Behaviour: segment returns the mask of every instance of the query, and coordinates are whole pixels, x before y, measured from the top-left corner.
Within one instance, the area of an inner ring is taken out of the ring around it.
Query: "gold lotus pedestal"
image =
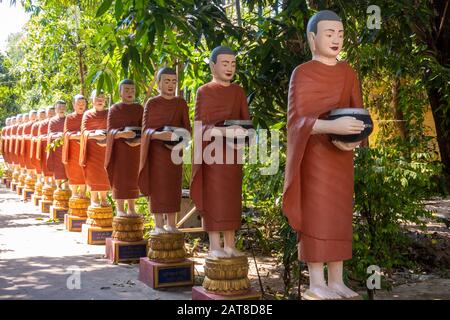
[[[82,232],[82,225],[86,222],[87,218],[87,210],[90,204],[90,199],[85,197],[71,197],[69,200],[69,206],[68,213],[64,217],[64,222],[66,230],[73,232]]]
[[[31,174],[26,175],[25,184],[23,191],[22,192],[22,200],[25,201],[31,200],[34,193],[35,188],[36,180],[35,176]]]
[[[184,234],[180,233],[169,233],[151,234],[148,243],[148,256],[140,259],[139,276],[139,280],[151,287],[155,289],[160,288],[182,286],[192,286],[194,282],[194,262],[186,258]]]
[[[237,257],[221,258],[207,257],[205,261],[205,269],[204,267],[205,277],[202,286],[193,287],[192,294],[192,300],[256,300],[260,299],[260,294],[251,288],[249,279],[248,278],[248,260],[246,256],[239,256]]]
[[[21,172],[19,176],[18,182],[16,190],[17,195],[22,196],[23,189],[25,188],[25,184],[26,174],[22,172]]]
[[[32,204],[33,202],[35,206],[39,206],[39,203],[42,198],[43,187],[43,183],[41,181],[37,181],[35,185],[34,192],[34,193],[32,196]]]
[[[12,179],[11,183],[10,190],[14,192],[17,190],[17,186],[19,182],[20,173],[16,167],[12,174]]]
[[[147,254],[147,240],[143,240],[144,228],[144,220],[142,216],[129,216],[125,217],[113,217],[113,229],[111,238],[106,238],[106,256],[112,263],[127,262],[137,262],[141,257],[145,257]]]
[[[83,242],[88,244],[95,245],[105,245],[106,241],[106,238],[111,238],[113,230],[112,226],[113,216],[113,210],[111,206],[101,207],[89,206],[87,212],[88,217],[85,224],[83,224],[82,229],[82,234]]]
[[[53,196],[53,203],[50,207],[50,214],[49,212],[50,219],[64,221],[65,216],[67,213],[69,209],[69,200],[71,196],[71,191],[67,189],[62,189],[58,188],[54,191]]]
[[[50,208],[53,202],[53,195],[55,188],[51,185],[45,185],[42,190],[42,198],[39,205],[40,207],[41,213],[50,213]]]

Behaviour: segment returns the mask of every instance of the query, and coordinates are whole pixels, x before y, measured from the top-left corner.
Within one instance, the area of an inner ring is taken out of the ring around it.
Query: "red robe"
[[[9,138],[12,126],[11,125],[5,127],[4,134],[2,142],[2,151],[3,157],[6,163],[11,164],[11,162],[9,154],[9,143],[10,139]]]
[[[228,145],[224,142],[222,164],[215,163],[211,164],[200,163],[203,151],[196,146],[190,193],[197,208],[203,217],[203,226],[206,231],[226,231],[239,229],[241,225],[242,201],[242,164],[238,164],[236,160],[234,164],[226,164],[225,154],[230,151]],[[250,120],[247,102],[244,90],[238,85],[234,83],[226,87],[211,81],[199,88],[197,94],[195,112],[195,121],[202,121],[202,133],[216,124],[225,120]],[[203,142],[203,150],[209,143]],[[236,151],[233,158],[236,159]]]
[[[191,131],[188,112],[188,107],[186,101],[179,96],[169,100],[159,96],[147,101],[144,109],[143,124],[140,158],[139,179],[139,188],[143,194],[150,197],[151,213],[174,213],[180,211],[182,184],[182,164],[175,164],[171,158],[171,150],[167,148],[163,142],[159,140],[151,140],[151,135],[159,128],[165,126],[170,126],[181,127]]]
[[[62,154],[62,161],[65,167],[66,174],[70,185],[84,185],[85,183],[84,173],[82,168],[79,164],[80,146],[80,140],[70,140],[70,136],[80,132],[81,130],[81,122],[84,114],[78,114],[74,112],[66,116],[65,120],[64,129],[64,140]]]
[[[134,103],[130,104],[120,103],[112,105],[108,113],[107,128],[107,143],[105,161],[105,168],[107,169],[109,181],[112,188],[113,199],[135,199],[139,197],[138,177],[140,154],[140,146],[130,147],[123,138],[118,139],[114,139],[114,135],[128,126],[138,127],[142,126],[143,107],[139,104]]]
[[[62,162],[62,145],[54,150],[49,150],[47,153],[47,165],[50,171],[52,171],[55,179],[60,180],[64,180],[68,178],[66,174],[64,165]],[[57,115],[50,119],[49,123],[48,130],[47,144],[49,144],[54,140],[53,135],[56,133],[65,131],[64,130],[65,117],[61,118]]]
[[[21,150],[21,155],[24,159],[24,163],[27,170],[35,169],[34,168],[32,164],[30,155],[31,149],[31,141],[30,136],[32,127],[34,123],[35,122],[28,122],[23,128],[23,135],[26,136],[24,135],[28,136],[23,138],[23,140]]]
[[[97,144],[97,140],[88,139],[89,131],[102,130],[107,130],[107,124],[108,110],[98,111],[94,109],[84,113],[81,128],[80,155],[79,164],[83,169],[86,183],[92,191],[108,191],[110,188],[107,171],[104,166],[106,148]]]
[[[46,120],[41,121],[39,125],[38,132],[38,139],[36,143],[36,158],[39,162],[42,169],[42,173],[43,173],[45,177],[51,177],[53,176],[53,172],[48,168],[47,161],[47,154],[46,149],[47,143],[47,139],[46,134],[47,136],[48,132],[49,119],[44,119]]]
[[[355,73],[346,62],[340,62],[334,66],[329,66],[317,61],[312,60],[297,67],[292,74],[289,88],[287,153],[283,202],[283,211],[293,229],[298,232],[300,241],[300,259],[307,262],[320,262],[341,261],[352,258],[352,227],[353,173],[353,151],[343,151],[334,146],[328,134],[310,134],[317,119],[325,118],[332,109],[343,107],[362,107],[362,100],[359,82]]]

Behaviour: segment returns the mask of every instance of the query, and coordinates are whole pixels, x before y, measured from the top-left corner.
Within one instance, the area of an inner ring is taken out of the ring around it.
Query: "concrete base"
[[[106,238],[106,256],[111,262],[116,264],[122,262],[138,262],[141,257],[147,257],[147,240],[143,240],[135,242],[127,242],[123,241],[115,240],[111,238]]]
[[[194,286],[192,289],[192,300],[261,300],[261,294],[255,290],[251,288],[247,293],[235,295],[220,295],[211,293],[207,291],[201,286]]]
[[[89,244],[92,245],[105,245],[106,243],[106,238],[110,238],[112,235],[112,231],[113,231],[112,227],[98,227],[85,224],[83,224],[82,227],[82,239],[83,243]]]
[[[23,188],[22,195],[22,200],[25,201],[31,201],[32,197],[34,193],[34,190],[24,189]]]
[[[11,180],[6,180],[5,183],[6,188],[9,189],[11,188]]]
[[[50,213],[50,208],[52,204],[52,201],[50,200],[40,200],[40,204],[39,205],[41,213]]]
[[[10,190],[13,192],[16,192],[17,188],[17,183],[15,182],[11,182]]]
[[[57,219],[61,221],[64,221],[64,218],[68,211],[68,208],[57,208],[52,205],[53,206],[50,206],[49,218],[53,220],[55,220]]]
[[[21,196],[24,188],[24,186],[20,186],[18,185],[16,189],[16,191],[17,195]]]
[[[160,263],[152,261],[147,257],[142,258],[140,258],[139,273],[139,280],[154,289],[169,287],[188,286],[192,286],[194,283],[194,262],[188,259],[184,261],[172,263]]]
[[[64,223],[66,230],[70,231],[71,232],[81,232],[82,230],[82,225],[86,222],[87,218],[88,217],[80,217],[74,216],[67,214],[65,214],[64,219]]]

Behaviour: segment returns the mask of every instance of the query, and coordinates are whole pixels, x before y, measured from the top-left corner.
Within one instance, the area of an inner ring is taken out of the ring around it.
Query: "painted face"
[[[46,117],[46,113],[44,112],[39,112],[38,116],[38,120],[44,120]]]
[[[28,114],[25,114],[22,119],[22,123],[25,123],[29,121],[30,119]]]
[[[212,63],[212,70],[214,77],[215,77],[219,80],[225,82],[231,82],[235,74],[236,70],[236,59],[234,55],[228,54],[221,54],[217,57],[217,61],[216,64]]]
[[[64,117],[66,109],[66,105],[64,104],[57,104],[55,107],[55,112],[58,116],[62,118],[63,117]]]
[[[122,102],[127,103],[133,103],[135,99],[135,85],[129,84],[123,84],[121,87],[120,92],[120,96],[122,100]]]
[[[81,98],[82,99],[77,99],[74,104],[74,109],[77,114],[83,114],[86,109],[87,102],[86,100]]]
[[[93,101],[92,101],[95,108],[98,109],[103,110],[106,102],[105,95],[103,94],[101,94],[93,98]]]
[[[55,116],[56,112],[55,113],[55,108],[51,108],[50,110],[49,108],[46,112],[47,116],[48,119],[54,116]]]
[[[161,94],[167,96],[171,96],[171,97],[175,96],[177,85],[177,77],[176,75],[166,74],[161,74],[161,79],[158,84],[159,88]]]
[[[314,44],[315,50],[314,54],[324,56],[328,58],[336,58],[342,49],[344,37],[344,30],[342,22],[338,21],[331,21],[325,20],[319,22],[317,26],[317,33],[314,37]]]
[[[37,119],[37,113],[30,113],[30,116],[29,114],[30,121],[34,121],[33,122]]]

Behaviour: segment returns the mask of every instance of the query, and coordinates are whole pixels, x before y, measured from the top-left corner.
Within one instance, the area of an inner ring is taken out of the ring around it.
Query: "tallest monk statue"
[[[342,117],[335,120],[325,120],[331,109],[362,107],[362,99],[359,81],[355,72],[346,61],[337,61],[337,57],[342,48],[343,43],[344,29],[340,17],[332,11],[325,10],[317,13],[310,18],[307,27],[307,35],[313,59],[298,66],[291,75],[288,100],[287,147],[287,154],[283,203],[283,211],[299,238],[299,259],[306,262],[309,270],[310,286],[303,296],[307,299],[334,299],[354,297],[358,295],[343,283],[343,261],[352,258],[352,252],[353,151],[361,142],[347,143],[332,140],[329,134],[345,135],[358,134],[364,129],[364,123],[352,117]],[[324,277],[324,263],[328,264],[328,284]]]

